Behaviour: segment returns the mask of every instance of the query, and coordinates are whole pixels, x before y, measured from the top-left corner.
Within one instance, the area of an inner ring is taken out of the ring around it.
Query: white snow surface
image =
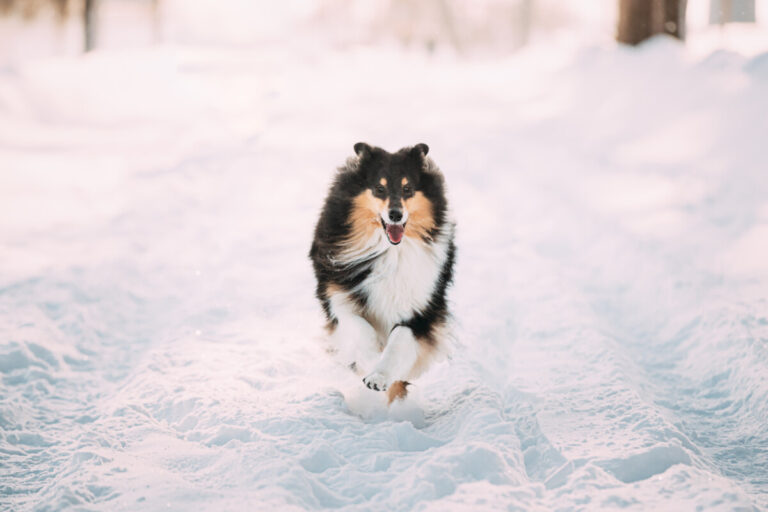
[[[608,45],[562,48],[534,46],[509,58],[471,61],[374,47],[329,51],[308,46],[168,46],[34,61],[0,68],[0,509],[5,510],[490,510],[763,510],[768,502],[768,53],[748,57],[722,50],[701,58],[663,37],[634,50]],[[328,183],[359,140],[393,149],[425,141],[446,177],[457,226],[458,261],[451,296],[458,344],[451,358],[414,383],[410,398],[387,409],[383,398],[326,355],[308,248]]]

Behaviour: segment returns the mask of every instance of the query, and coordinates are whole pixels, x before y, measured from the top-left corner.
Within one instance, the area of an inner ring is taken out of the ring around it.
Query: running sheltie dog
[[[389,403],[406,395],[409,382],[419,376],[430,363],[445,353],[448,316],[446,290],[451,282],[456,249],[453,241],[455,224],[450,220],[442,173],[427,155],[429,149],[426,144],[418,144],[392,153],[359,142],[353,146],[355,153],[338,172],[328,194],[317,225],[310,253],[317,281],[316,293],[326,315],[333,348],[353,370],[364,376],[363,381],[369,389],[388,392]]]

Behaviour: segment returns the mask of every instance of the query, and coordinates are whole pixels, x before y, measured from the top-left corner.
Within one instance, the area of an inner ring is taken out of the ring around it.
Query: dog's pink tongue
[[[389,224],[386,228],[387,234],[391,242],[397,244],[403,239],[404,229],[402,225],[393,224]]]

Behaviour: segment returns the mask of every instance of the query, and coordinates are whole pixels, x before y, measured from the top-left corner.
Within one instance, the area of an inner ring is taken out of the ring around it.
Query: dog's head
[[[429,147],[424,143],[402,149],[394,153],[360,142],[353,146],[358,159],[358,175],[364,187],[363,191],[355,197],[352,217],[369,226],[371,222],[378,222],[386,234],[388,241],[394,245],[400,244],[404,236],[430,241],[436,228],[442,223],[445,207],[442,176],[427,157]]]

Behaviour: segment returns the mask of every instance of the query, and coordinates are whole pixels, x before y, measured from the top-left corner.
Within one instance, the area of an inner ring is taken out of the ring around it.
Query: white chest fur
[[[389,246],[376,261],[370,274],[361,285],[367,296],[366,315],[377,330],[380,336],[386,337],[397,323],[410,319],[414,313],[424,310],[428,304],[434,290],[447,255],[447,244],[441,239],[430,245],[406,237],[399,246]]]

